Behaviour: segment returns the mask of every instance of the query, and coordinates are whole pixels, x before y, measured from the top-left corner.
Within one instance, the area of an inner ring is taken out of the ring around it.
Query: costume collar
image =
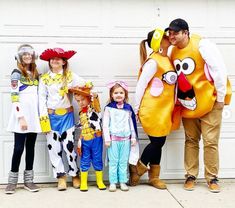
[[[133,109],[131,105],[125,102],[124,101],[123,108],[121,109],[127,110],[131,112],[131,116],[133,123],[137,139],[138,137],[137,124],[135,114]],[[109,103],[105,106],[107,107],[116,108],[114,109],[119,109],[121,108],[117,108],[117,102],[113,101]]]

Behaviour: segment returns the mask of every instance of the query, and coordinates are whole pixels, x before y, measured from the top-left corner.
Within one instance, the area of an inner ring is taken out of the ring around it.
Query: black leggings
[[[34,155],[34,150],[37,134],[38,133],[14,133],[14,149],[13,153],[11,171],[14,172],[18,172],[20,164],[22,153],[23,155],[24,147],[25,145],[26,150],[26,154],[25,158],[26,166],[25,170],[31,170],[33,169]]]
[[[153,165],[159,165],[161,160],[161,158],[162,148],[165,143],[166,139],[166,136],[160,137],[155,137],[149,136],[150,142],[144,149],[140,159],[142,163],[146,165],[146,167],[149,163]]]

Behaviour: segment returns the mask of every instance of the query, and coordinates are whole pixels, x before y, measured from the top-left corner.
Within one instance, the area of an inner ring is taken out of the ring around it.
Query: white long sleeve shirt
[[[155,60],[151,59],[150,59],[143,65],[142,70],[142,72],[140,77],[137,83],[135,97],[135,104],[134,108],[135,114],[137,114],[139,110],[139,107],[145,91],[148,85],[148,84],[153,77],[154,75],[157,71],[157,63]]]
[[[225,64],[221,55],[216,45],[207,39],[201,39],[199,43],[199,51],[202,57],[206,63],[210,74],[213,79],[215,88],[217,92],[217,101],[220,102],[224,102],[225,94],[226,96],[227,76],[227,72]]]
[[[69,88],[77,86],[84,86],[85,84],[85,80],[77,75],[75,73],[71,72],[71,78],[68,79],[67,86],[68,89],[62,89],[63,84],[61,80],[61,76],[63,72],[62,70],[58,73],[54,73],[51,71],[49,71],[40,78],[39,83],[39,108],[40,116],[43,116],[48,115],[47,110],[48,108],[52,109],[63,108],[67,108],[71,106],[71,99],[66,92]]]

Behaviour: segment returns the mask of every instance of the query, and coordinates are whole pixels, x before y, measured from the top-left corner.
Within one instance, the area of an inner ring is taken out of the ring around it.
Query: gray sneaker
[[[17,185],[15,184],[8,184],[6,188],[5,189],[5,193],[8,194],[13,194],[15,191]]]
[[[124,183],[120,183],[120,189],[123,191],[128,191],[129,190],[128,186]]]
[[[110,192],[115,192],[116,190],[116,184],[110,184],[109,189]]]
[[[31,192],[38,192],[40,188],[36,185],[33,183],[25,183],[24,185],[24,189],[25,189]]]

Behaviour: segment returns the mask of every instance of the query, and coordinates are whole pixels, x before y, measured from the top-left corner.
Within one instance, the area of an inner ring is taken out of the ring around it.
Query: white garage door
[[[0,0],[0,61],[1,65],[0,84],[0,183],[6,183],[8,172],[10,168],[13,144],[13,135],[6,131],[10,109],[9,78],[11,70],[15,67],[14,56],[17,46],[23,43],[31,43],[39,53],[49,47],[62,47],[66,49],[73,49],[79,52],[70,61],[71,68],[78,74],[86,78],[93,80],[100,94],[102,106],[104,106],[108,97],[108,92],[104,84],[111,79],[122,79],[127,81],[130,87],[130,99],[132,104],[139,65],[138,44],[146,36],[147,32],[151,30],[156,26],[167,26],[172,19],[179,17],[185,18],[190,24],[191,32],[197,32],[211,39],[217,43],[225,59],[234,92],[235,80],[235,61],[234,57],[235,51],[235,5],[234,1],[199,0],[195,1],[177,1],[131,0],[122,1],[114,0],[95,0],[91,1],[73,0]],[[235,117],[235,104],[233,95],[232,105],[225,108],[220,144],[221,169],[219,177],[230,178],[235,176],[235,163],[231,162],[235,155],[235,131],[234,127]],[[162,177],[170,179],[183,178],[184,173],[183,162],[184,135],[182,129],[170,135],[164,149],[162,163]],[[39,135],[36,146],[35,169],[35,181],[40,182],[53,181],[44,135]],[[48,66],[39,59],[38,64],[39,72],[44,72]],[[148,141],[140,127],[141,143],[143,147]],[[24,168],[24,156],[22,156],[21,173]],[[203,176],[202,155],[200,176]]]

